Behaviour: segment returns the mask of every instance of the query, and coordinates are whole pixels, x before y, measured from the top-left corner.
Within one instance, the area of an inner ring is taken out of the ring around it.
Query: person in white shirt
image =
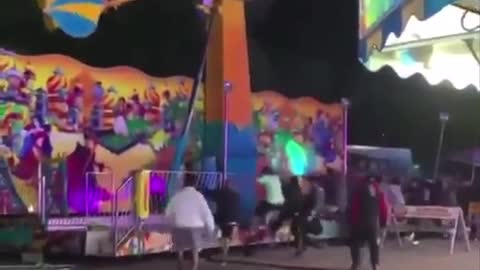
[[[272,169],[268,167],[268,168],[263,169],[261,176],[257,180],[265,189],[266,197],[264,202],[264,205],[260,205],[261,210],[259,211],[261,215],[266,214],[268,211],[273,210],[280,209],[285,201],[285,197],[283,194],[282,186],[282,182],[279,176],[273,173]]]
[[[266,218],[266,215],[271,211],[280,210],[285,202],[285,197],[283,193],[282,187],[282,183],[280,177],[273,172],[271,168],[268,167],[263,169],[261,176],[256,180],[265,188],[266,196],[265,201],[260,202],[256,209],[256,213],[257,217]]]
[[[405,206],[405,199],[402,190],[401,182],[399,178],[395,177],[395,179],[394,177],[389,185],[389,189],[390,191],[388,195],[389,202],[392,207],[401,207]]]
[[[199,253],[201,249],[202,238],[206,235],[213,236],[215,228],[214,218],[203,195],[195,189],[196,179],[194,175],[185,175],[184,182],[184,187],[172,197],[167,206],[165,214],[168,221],[172,227],[172,236],[173,248],[178,254],[179,269],[184,269],[184,252],[189,249],[192,249],[193,259],[193,263],[192,270],[197,270],[199,263]]]

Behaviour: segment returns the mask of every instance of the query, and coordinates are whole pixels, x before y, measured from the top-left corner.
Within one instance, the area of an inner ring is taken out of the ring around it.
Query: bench
[[[387,227],[383,233],[381,241],[382,245],[388,232],[392,232],[396,234],[397,240],[400,246],[402,246],[402,239],[400,235],[401,232],[435,232],[448,234],[450,239],[450,254],[454,254],[455,242],[460,229],[461,235],[465,242],[467,251],[470,251],[470,240],[468,236],[469,227],[467,228],[463,211],[460,207],[423,206],[402,206],[394,209],[390,209],[389,214]],[[447,222],[453,225],[449,227],[439,226],[429,226],[421,223],[424,221],[431,221],[434,220],[439,220],[443,222]],[[399,221],[401,219],[407,220],[412,219],[420,220],[418,225],[401,224]]]

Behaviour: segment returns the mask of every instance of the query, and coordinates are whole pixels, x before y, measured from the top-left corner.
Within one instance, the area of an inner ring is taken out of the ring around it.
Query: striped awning
[[[392,33],[398,36],[401,34],[409,19],[413,16],[420,20],[424,20],[434,15],[446,6],[456,2],[458,0],[406,0],[385,16],[382,21],[377,24],[361,37],[359,41],[359,57],[362,62],[366,62],[373,50],[381,50],[385,45],[388,36]]]

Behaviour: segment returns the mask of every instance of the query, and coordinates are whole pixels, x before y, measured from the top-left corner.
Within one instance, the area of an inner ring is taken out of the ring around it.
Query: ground
[[[462,242],[457,243],[455,255],[448,255],[448,242],[444,240],[425,240],[418,246],[405,245],[402,249],[393,242],[388,242],[382,251],[382,270],[474,270],[480,268],[479,246],[478,242],[472,244],[472,251],[467,253]],[[349,251],[346,247],[337,246],[320,249],[310,249],[300,258],[294,258],[292,249],[284,247],[271,248],[265,247],[258,249],[254,257],[247,258],[250,263],[246,264],[229,263],[225,268],[217,264],[205,261],[201,265],[200,270],[258,270],[291,269],[346,270],[350,263]],[[171,258],[162,258],[149,258],[115,262],[97,263],[79,266],[78,270],[131,270],[132,268],[146,270],[156,270],[160,269],[175,270],[175,261]],[[281,268],[271,268],[257,264],[262,263],[269,264],[276,264]],[[246,258],[234,253],[231,258],[245,261]]]
[[[472,251],[467,253],[463,241],[458,241],[454,255],[448,255],[449,243],[445,240],[426,240],[421,242],[419,246],[406,245],[400,249],[394,241],[387,242],[382,250],[381,270],[425,270],[429,269],[436,270],[474,270],[480,268],[480,264],[479,247],[478,243],[472,243]],[[350,266],[350,262],[349,250],[345,247],[329,247],[322,249],[309,249],[303,257],[299,258],[294,257],[292,249],[268,249],[258,250],[255,256],[252,260],[262,261],[268,264],[276,264],[279,266],[286,266],[291,269],[307,269],[346,270]],[[368,253],[364,250],[364,261],[368,262]],[[364,270],[371,270],[367,266]]]

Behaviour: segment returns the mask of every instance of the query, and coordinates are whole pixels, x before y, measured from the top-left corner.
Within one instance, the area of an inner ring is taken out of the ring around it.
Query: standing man
[[[186,174],[184,180],[184,187],[177,193],[173,196],[167,206],[165,214],[167,219],[172,226],[172,238],[174,249],[178,254],[179,269],[184,270],[184,252],[190,249],[192,252],[193,263],[192,270],[197,270],[199,263],[199,253],[202,247],[202,242],[205,235],[213,236],[215,225],[212,213],[203,195],[195,189],[197,182],[195,176],[191,174]]]
[[[370,262],[373,270],[379,270],[379,240],[381,228],[386,225],[388,212],[387,206],[384,195],[381,190],[377,181],[376,177],[367,177],[352,194],[350,210],[351,241],[350,245],[352,261],[352,270],[358,270],[360,266],[360,249],[367,242],[370,253]]]

